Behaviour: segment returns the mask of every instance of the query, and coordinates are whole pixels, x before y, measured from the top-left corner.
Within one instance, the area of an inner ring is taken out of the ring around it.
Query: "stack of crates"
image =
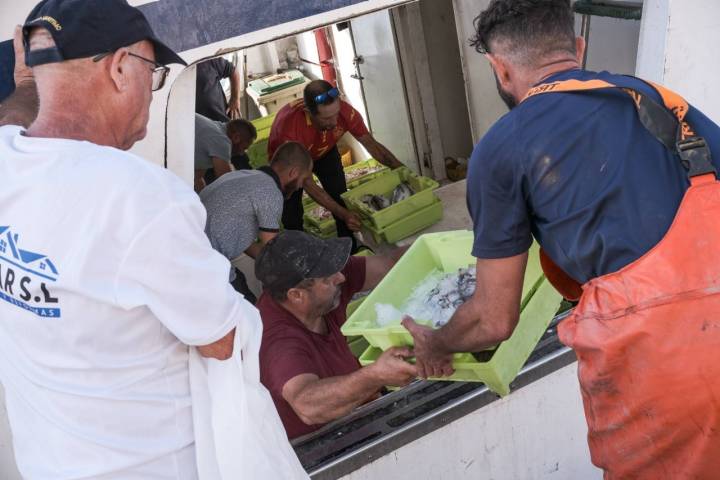
[[[329,238],[337,235],[335,220],[331,217],[322,219],[312,214],[319,205],[306,194],[303,198],[303,207],[304,211],[303,222],[305,231],[321,238]],[[375,159],[370,159],[365,161],[354,164],[344,168],[346,176],[348,189],[351,189],[368,182],[390,171]],[[367,171],[369,172],[359,176],[354,174],[360,171]],[[316,177],[316,183],[319,183]]]
[[[304,201],[303,206],[304,210],[303,223],[304,230],[320,238],[329,238],[337,236],[337,232],[335,220],[332,216],[323,218],[313,215],[316,209],[321,207],[318,204],[310,199],[310,201]]]
[[[388,171],[370,180],[343,194],[343,198],[348,208],[360,215],[363,225],[372,235],[376,243],[393,243],[416,233],[441,220],[443,212],[441,200],[432,192],[439,186],[437,182],[429,178],[416,175],[406,167],[402,167],[395,170]],[[403,182],[408,183],[415,194],[382,210],[376,211],[361,200],[367,195],[380,195],[389,198],[396,187]]]
[[[426,234],[420,237],[372,292],[355,310],[342,327],[343,334],[349,337],[363,336],[370,345],[359,359],[361,364],[367,365],[375,361],[384,350],[394,346],[413,345],[412,335],[400,324],[400,319],[383,328],[377,324],[376,304],[388,304],[400,309],[418,285],[434,270],[450,273],[475,264],[476,260],[471,254],[473,234],[467,231]],[[468,353],[455,355],[453,363],[455,374],[443,380],[484,382],[491,390],[501,395],[507,395],[510,390],[510,384],[517,375],[560,308],[562,298],[543,276],[539,260],[539,248],[535,243],[530,249],[520,306],[520,319],[511,337],[496,347],[476,355]],[[430,324],[430,319],[417,318],[418,323]]]
[[[350,165],[344,168],[346,179],[347,190],[351,190],[388,172],[389,169],[373,158]],[[366,170],[368,172],[357,176],[357,172],[363,171]]]

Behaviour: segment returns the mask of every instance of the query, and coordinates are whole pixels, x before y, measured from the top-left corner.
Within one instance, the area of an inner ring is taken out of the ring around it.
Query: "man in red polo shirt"
[[[404,386],[416,377],[415,366],[404,361],[412,354],[408,347],[388,349],[372,366],[361,368],[340,330],[346,319],[346,308],[354,293],[374,288],[394,264],[404,249],[391,256],[350,257],[351,241],[346,238],[323,240],[302,232],[286,230],[269,242],[256,259],[256,275],[263,283],[265,290],[257,303],[263,322],[263,334],[260,355],[261,381],[270,392],[290,439],[312,432],[324,424],[348,414],[356,407],[376,397],[379,391],[386,385]]]
[[[354,136],[367,150],[374,159],[391,168],[403,166],[394,155],[370,134],[359,112],[340,98],[339,90],[325,80],[316,80],[309,83],[304,90],[304,98],[283,107],[278,113],[272,126],[268,144],[268,158],[272,158],[275,151],[280,145],[288,141],[298,142],[308,149],[315,163],[314,172],[319,179],[323,188],[316,185],[312,178],[307,181],[304,186],[310,196],[333,214],[337,224],[338,236],[353,238],[352,231],[360,230],[360,222],[357,216],[346,208],[341,196],[347,189],[337,142],[347,132]],[[291,230],[303,230],[302,189],[285,201],[282,221],[285,228]]]

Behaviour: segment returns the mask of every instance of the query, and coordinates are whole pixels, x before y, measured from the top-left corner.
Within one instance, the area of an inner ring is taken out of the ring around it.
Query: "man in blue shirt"
[[[633,269],[641,258],[666,237],[690,182],[676,151],[661,143],[641,122],[632,98],[621,88],[540,94],[526,98],[533,86],[571,80],[605,82],[629,89],[662,105],[663,99],[656,89],[642,80],[609,73],[581,71],[584,39],[575,37],[573,14],[568,0],[496,0],[474,21],[477,32],[473,45],[491,62],[500,95],[510,109],[488,132],[474,150],[468,170],[468,208],[474,223],[473,255],[477,258],[477,291],[472,299],[459,308],[446,327],[431,331],[407,318],[403,323],[414,336],[418,369],[422,376],[444,376],[450,374],[452,352],[479,351],[507,339],[517,325],[524,270],[533,236],[548,256],[569,278],[581,284],[629,267]],[[635,397],[615,383],[614,371],[606,364],[605,379],[613,388],[615,406],[604,410],[587,409],[596,394],[580,376],[589,420],[592,461],[605,470],[609,478],[649,478],[650,465],[665,465],[665,460],[676,464],[678,478],[707,478],[709,452],[680,450],[676,457],[654,445],[649,452],[638,446],[643,459],[621,458],[623,445],[601,442],[617,429],[623,434],[630,422],[598,427],[599,420],[616,414],[618,404],[633,410]],[[689,106],[685,119],[697,136],[705,138],[716,169],[720,169],[720,128],[695,108]],[[639,372],[653,364],[640,366],[620,355],[616,368]],[[648,285],[624,285],[628,298]],[[715,433],[709,448],[720,449],[720,439]],[[621,340],[630,352],[636,345],[627,338]],[[655,433],[641,430],[637,435],[647,439]],[[619,469],[624,460],[635,470]],[[640,413],[652,415],[654,403]],[[627,453],[638,444],[624,444]],[[701,425],[714,433],[715,425]],[[663,336],[664,332],[653,331],[649,334]],[[681,351],[675,362],[684,361]],[[679,379],[667,378],[668,385]],[[579,353],[581,371],[585,366]],[[661,398],[665,392],[652,392]],[[669,440],[664,445],[676,446]]]

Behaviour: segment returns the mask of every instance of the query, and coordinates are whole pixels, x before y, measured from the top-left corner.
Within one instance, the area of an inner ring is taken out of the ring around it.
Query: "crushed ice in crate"
[[[397,323],[398,319],[402,319],[402,313],[396,308],[392,305],[388,304],[375,304],[377,323],[380,327],[385,327],[393,323]]]
[[[386,326],[401,321],[403,314],[407,314],[419,321],[429,321],[436,329],[447,323],[457,308],[470,298],[474,294],[476,283],[476,275],[474,267],[460,268],[457,272],[447,274],[435,269],[421,282],[416,286],[408,299],[399,310],[392,305],[384,304],[376,304],[377,321],[380,326]]]

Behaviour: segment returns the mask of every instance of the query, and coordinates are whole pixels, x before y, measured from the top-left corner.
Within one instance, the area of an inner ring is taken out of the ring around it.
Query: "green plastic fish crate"
[[[302,198],[303,210],[305,211],[309,210],[311,205],[316,204],[316,203],[310,196],[305,193],[304,193]]]
[[[404,166],[395,170],[392,170],[346,192],[342,196],[349,208],[359,214],[364,224],[377,230],[382,229],[433,203],[437,197],[433,194],[433,190],[440,185],[430,178],[418,176]],[[375,211],[360,200],[365,195],[379,195],[390,196],[395,188],[402,182],[407,182],[415,193],[408,198],[379,211]]]
[[[351,190],[369,181],[390,171],[388,168],[376,160],[371,158],[371,159],[356,163],[344,168],[346,176],[357,170],[368,167],[376,168],[381,167],[380,170],[366,174],[355,179],[346,181],[348,190]]]
[[[332,216],[325,219],[321,219],[311,214],[312,210],[319,206],[316,202],[311,202],[305,207],[304,216],[303,214],[304,225],[309,225],[314,230],[326,233],[330,233],[336,231],[336,224],[334,219]]]
[[[357,358],[361,357],[369,349],[374,348],[369,346],[367,340],[361,336],[357,337],[349,337],[347,340],[348,346],[353,355]]]
[[[304,221],[303,225],[304,231],[319,238],[324,238],[322,239],[337,237],[337,231],[334,227],[330,230],[326,230],[324,231],[319,229],[315,226]]]
[[[267,154],[267,140],[263,140],[261,141],[257,141],[250,146],[247,151],[250,166],[254,169],[257,169],[261,167],[269,164]]]
[[[261,131],[267,130],[269,136],[269,131],[273,123],[277,113],[273,113],[273,114],[255,119],[250,122],[255,126],[255,127],[258,132],[258,138]]]
[[[372,234],[375,243],[386,243],[391,244],[410,236],[436,223],[442,219],[443,215],[443,206],[441,200],[437,199],[432,204],[417,211],[400,220],[397,221],[380,230],[375,229],[370,226],[366,226],[367,230]]]
[[[547,280],[543,279],[538,288],[521,313],[518,325],[511,337],[498,346],[487,361],[479,361],[471,354],[467,353],[454,355],[453,362],[454,373],[450,377],[434,378],[434,380],[443,380],[473,382],[484,382],[489,389],[500,395],[504,396],[510,393],[510,385],[522,368],[558,310],[562,297]],[[383,350],[376,347],[371,346],[358,358],[361,365],[366,366],[377,360]],[[356,348],[360,343],[355,343]]]
[[[384,351],[393,346],[413,345],[413,338],[403,326],[394,324],[384,327],[378,326],[376,322],[375,303],[391,304],[399,309],[419,283],[433,270],[438,269],[448,273],[475,263],[476,259],[470,254],[474,235],[469,231],[428,233],[419,238],[360,306],[355,311],[342,327],[343,334],[347,336],[364,336],[372,346]],[[498,394],[505,395],[509,390],[509,385],[525,362],[560,306],[561,297],[544,278],[539,260],[537,243],[530,248],[522,295],[520,320],[511,338],[500,344],[488,362],[478,362],[471,354],[457,355],[454,364],[456,372],[450,379],[461,381],[481,381]],[[422,323],[429,323],[429,319],[415,319]]]
[[[448,273],[476,264],[476,260],[471,254],[474,237],[472,231],[461,231],[431,233],[420,236],[348,320],[342,327],[343,334],[347,336],[363,335],[371,345],[385,350],[392,346],[412,344],[412,338],[408,331],[398,323],[383,327],[376,323],[375,303],[389,304],[398,309],[404,304],[419,283],[435,270],[439,270]],[[544,277],[539,261],[539,247],[535,243],[530,247],[528,263],[525,275],[521,300],[521,311]],[[430,319],[415,319],[420,322],[430,323]]]
[[[250,165],[255,169],[265,165],[269,164],[267,152],[268,146],[268,140],[270,135],[271,127],[274,121],[276,114],[268,115],[251,121],[256,128],[257,132],[257,137],[253,144],[247,150]]]
[[[348,337],[347,340],[348,345],[351,351],[356,358],[361,356],[360,355],[368,349],[369,345],[366,339],[362,336],[355,336],[351,337]],[[351,316],[354,311],[360,306],[367,297],[363,297],[351,302],[350,302],[346,308],[346,313],[347,317]]]

